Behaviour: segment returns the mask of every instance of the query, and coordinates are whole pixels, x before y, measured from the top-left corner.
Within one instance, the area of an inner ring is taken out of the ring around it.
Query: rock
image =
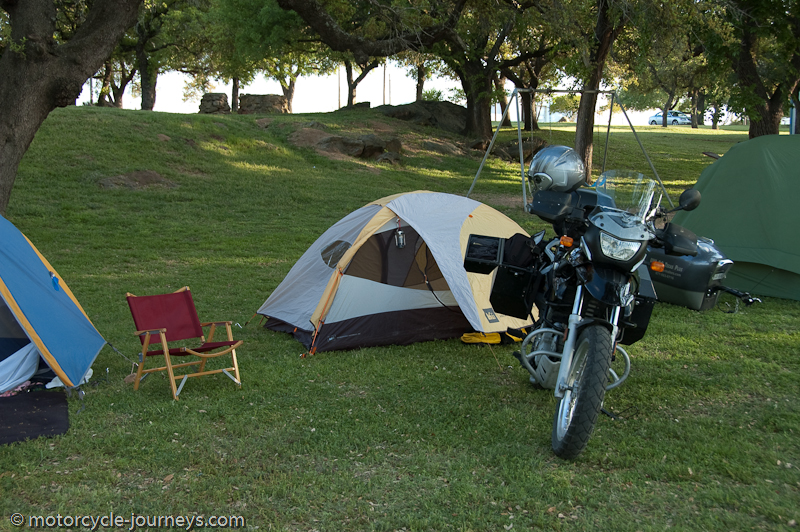
[[[230,108],[228,101],[227,94],[223,93],[205,93],[202,98],[199,109],[199,114],[226,114],[230,113]]]
[[[401,157],[398,153],[389,151],[391,152],[385,152],[378,155],[375,159],[376,162],[381,163],[386,163],[394,165],[398,165]]]
[[[239,114],[288,114],[289,110],[288,101],[284,95],[245,95],[239,96]]]
[[[341,136],[329,135],[318,142],[315,147],[321,151],[342,153],[354,157],[360,157],[364,150],[364,142],[360,140],[347,138]]]
[[[434,127],[458,134],[462,134],[466,128],[467,114],[467,108],[449,102],[427,101],[419,101],[397,106],[385,105],[374,108],[388,117],[409,121],[418,125]]]
[[[398,154],[402,153],[402,144],[400,140],[395,137],[390,139],[386,143],[385,149],[389,152],[394,152]]]
[[[362,110],[366,110],[371,108],[371,102],[359,102],[352,105],[345,106],[338,109],[333,112],[343,111]]]
[[[475,150],[480,150],[485,152],[488,149],[489,141],[482,139],[476,139],[469,144],[469,148]]]
[[[313,121],[303,126],[305,128],[310,128],[322,130],[327,130],[328,126],[325,125],[318,121]]]
[[[455,156],[459,155],[463,155],[463,150],[448,142],[444,141],[439,141],[427,140],[422,143],[422,148],[426,150],[431,151],[445,155]]]
[[[386,143],[374,134],[367,134],[359,137],[359,139],[363,144],[363,150],[359,157],[367,159],[371,159],[385,151]]]

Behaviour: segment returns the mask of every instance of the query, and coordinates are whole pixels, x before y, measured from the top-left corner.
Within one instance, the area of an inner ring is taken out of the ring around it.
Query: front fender
[[[618,306],[623,306],[620,294],[620,288],[630,282],[630,274],[624,273],[617,270],[595,266],[591,274],[584,284],[585,288],[593,298],[607,305]]]

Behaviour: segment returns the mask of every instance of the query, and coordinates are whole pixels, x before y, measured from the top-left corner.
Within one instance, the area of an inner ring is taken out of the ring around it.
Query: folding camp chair
[[[235,349],[241,345],[243,341],[233,341],[231,321],[200,323],[189,287],[184,287],[174,293],[138,297],[130,293],[127,294],[127,299],[142,347],[139,365],[134,383],[134,390],[138,390],[139,384],[147,374],[166,370],[169,376],[173,397],[176,400],[188,378],[219,373],[224,373],[241,388],[241,382]],[[232,367],[205,371],[206,360],[228,354],[232,355]],[[147,356],[164,355],[165,365],[161,367],[144,369]],[[213,342],[216,326],[226,325],[227,341]],[[169,347],[168,342],[180,342],[198,338],[200,345],[196,347]],[[197,356],[199,360],[175,364],[171,360],[171,356]],[[198,365],[195,372],[176,375],[174,369],[187,368]],[[210,327],[207,341],[203,333],[203,327]],[[161,346],[149,351],[148,347],[155,347],[160,340]]]

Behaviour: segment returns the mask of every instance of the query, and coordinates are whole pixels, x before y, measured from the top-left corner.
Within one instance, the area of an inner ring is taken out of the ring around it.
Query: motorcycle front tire
[[[552,438],[552,449],[557,456],[563,459],[574,459],[586,448],[603,404],[613,350],[613,342],[609,330],[600,325],[592,325],[583,329],[579,334],[566,383],[568,388],[558,401],[553,423]]]

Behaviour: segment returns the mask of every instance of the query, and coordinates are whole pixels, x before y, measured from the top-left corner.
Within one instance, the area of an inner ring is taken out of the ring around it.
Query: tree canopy
[[[752,136],[777,133],[790,96],[800,93],[800,3],[795,0],[677,0],[665,3],[652,0],[253,0],[95,0],[0,0],[0,213],[6,209],[18,163],[42,121],[53,108],[73,103],[86,79],[93,76],[101,81],[99,104],[120,105],[125,86],[138,78],[143,109],[153,109],[157,76],[168,69],[193,75],[195,88],[206,88],[211,79],[232,80],[236,89],[263,74],[278,81],[290,104],[298,77],[331,72],[341,64],[348,70],[349,104],[355,102],[355,87],[372,69],[390,59],[405,61],[418,81],[417,99],[422,98],[424,82],[434,68],[459,80],[468,110],[466,135],[486,139],[491,135],[491,105],[506,78],[525,89],[552,88],[561,79],[570,78],[581,95],[580,101],[556,102],[577,109],[575,148],[591,168],[592,132],[599,89],[618,87],[628,108],[682,108],[692,111],[694,125],[701,124],[708,108],[715,126],[724,108],[747,116]],[[530,91],[523,92],[525,128],[536,128]]]

